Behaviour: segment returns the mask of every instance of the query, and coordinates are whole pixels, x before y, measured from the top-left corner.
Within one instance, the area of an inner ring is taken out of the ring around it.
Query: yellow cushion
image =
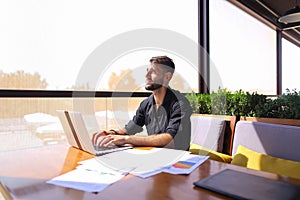
[[[265,171],[282,175],[288,176],[294,178],[300,179],[300,162],[292,161],[274,157],[256,152],[245,147],[239,144],[236,154],[235,154],[231,163],[237,165],[242,166],[253,169]]]
[[[210,159],[223,162],[230,163],[232,159],[233,158],[229,155],[228,155],[211,150],[196,144],[191,144],[190,147],[189,151],[193,154],[208,156],[211,157],[208,159]]]

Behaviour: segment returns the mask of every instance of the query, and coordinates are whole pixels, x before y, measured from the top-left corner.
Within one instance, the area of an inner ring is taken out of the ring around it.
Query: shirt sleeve
[[[188,101],[184,99],[180,99],[180,100],[173,104],[169,122],[169,123],[166,129],[166,133],[169,133],[173,138],[176,136],[177,132],[182,132],[185,127],[190,125],[190,117],[192,113],[192,109],[189,103],[190,102],[185,102]]]
[[[125,125],[125,128],[127,132],[127,134],[132,135],[143,131],[143,128],[142,128],[145,124],[145,101],[143,101],[140,105],[136,112],[136,113],[132,120],[129,121],[128,124]]]

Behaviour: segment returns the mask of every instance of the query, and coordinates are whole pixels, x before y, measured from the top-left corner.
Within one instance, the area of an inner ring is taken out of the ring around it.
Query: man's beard
[[[147,85],[146,84],[145,89],[151,91],[161,88],[163,86],[160,84],[153,84],[149,85]]]

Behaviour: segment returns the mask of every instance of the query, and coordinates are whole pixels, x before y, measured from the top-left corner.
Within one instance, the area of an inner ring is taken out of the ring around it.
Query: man
[[[101,146],[105,146],[129,144],[136,146],[142,146],[165,147],[174,148],[184,150],[188,150],[189,148],[191,133],[191,126],[190,117],[192,113],[192,109],[189,102],[184,95],[177,91],[170,88],[169,83],[173,75],[175,68],[175,66],[172,60],[166,56],[158,56],[150,59],[150,66],[147,70],[146,76],[146,82],[145,89],[152,91],[152,94],[146,99],[142,101],[132,120],[123,128],[115,130],[103,131],[94,134],[92,139],[94,144]],[[142,132],[144,124],[145,125],[149,136],[140,136],[134,134]]]

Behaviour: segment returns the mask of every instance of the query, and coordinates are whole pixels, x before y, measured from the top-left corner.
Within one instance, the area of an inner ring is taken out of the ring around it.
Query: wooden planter
[[[268,118],[252,117],[240,117],[240,120],[248,121],[259,122],[269,123],[278,124],[288,125],[295,126],[300,126],[300,119],[291,119],[275,118]]]

